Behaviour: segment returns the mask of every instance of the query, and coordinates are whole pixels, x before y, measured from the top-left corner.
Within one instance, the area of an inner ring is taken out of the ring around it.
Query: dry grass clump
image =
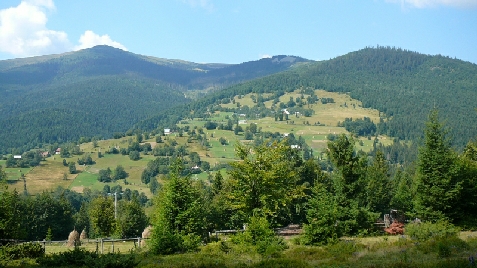
[[[69,234],[68,239],[67,245],[68,247],[72,247],[74,246],[76,247],[81,245],[80,238],[80,234],[75,230],[74,230]]]
[[[84,228],[80,235],[80,240],[84,240],[88,238],[87,235],[86,231],[85,230]]]

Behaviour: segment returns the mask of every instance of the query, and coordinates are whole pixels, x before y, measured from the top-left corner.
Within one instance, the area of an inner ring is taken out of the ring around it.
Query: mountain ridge
[[[288,92],[301,87],[307,87],[334,92],[348,93],[352,98],[362,101],[364,107],[380,110],[382,119],[380,131],[384,134],[404,140],[420,140],[427,117],[431,109],[438,108],[451,129],[450,133],[456,147],[461,148],[471,139],[477,137],[477,114],[474,109],[477,98],[477,65],[472,63],[441,56],[431,56],[397,48],[385,47],[365,48],[327,61],[311,62],[289,70],[229,87],[190,104],[183,108],[181,114],[182,118],[187,117],[187,111],[202,113],[204,117],[219,103],[239,94]],[[170,118],[177,118],[178,113],[170,117],[167,112],[137,123],[135,127],[143,129],[152,129],[157,126],[174,124]]]
[[[24,150],[35,147],[42,143],[62,142],[76,140],[81,136],[110,136],[117,131],[126,131],[136,122],[149,117],[159,112],[190,101],[190,96],[197,96],[204,93],[194,93],[198,91],[217,90],[234,84],[288,69],[293,63],[309,61],[298,57],[291,57],[295,60],[281,62],[282,56],[234,65],[224,64],[201,64],[178,60],[161,59],[137,54],[106,46],[98,46],[74,52],[14,60],[0,61],[0,124],[5,126],[0,134],[0,151],[9,152],[13,148],[23,147]],[[65,113],[62,122],[57,122],[60,127],[65,129],[61,139],[48,130],[48,124],[39,122],[42,118],[31,118],[25,115],[37,115],[53,109],[71,109],[70,113]],[[66,114],[74,115],[76,123],[73,127],[71,121],[66,119]],[[42,133],[51,133],[50,135],[39,135]]]

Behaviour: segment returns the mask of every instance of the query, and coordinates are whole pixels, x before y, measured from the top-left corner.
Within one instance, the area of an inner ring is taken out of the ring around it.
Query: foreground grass
[[[477,235],[473,233],[460,234],[461,239],[456,237],[437,241],[431,240],[419,243],[409,239],[398,236],[389,237],[385,236],[343,240],[336,244],[325,246],[312,246],[296,245],[297,239],[288,240],[289,248],[282,252],[273,252],[260,255],[250,246],[234,244],[228,241],[213,242],[201,247],[197,252],[163,256],[153,255],[147,250],[147,246],[135,251],[139,263],[138,267],[233,267],[292,267],[297,268],[306,267],[476,267],[470,264],[469,259],[472,255],[477,260]],[[8,263],[7,267],[39,267],[33,259],[25,259]],[[115,243],[115,252],[128,253],[130,249],[134,249],[135,245],[131,242]],[[56,253],[72,249],[59,245],[54,246],[47,246],[47,254]],[[92,251],[96,251],[96,243],[84,243],[83,248]],[[111,244],[105,246],[104,253],[112,252]]]
[[[477,239],[473,238],[461,244],[449,240],[450,255],[442,256],[439,247],[432,241],[420,244],[415,243],[409,239],[380,237],[353,241],[343,241],[334,245],[318,247],[297,245],[290,244],[290,248],[280,254],[272,256],[261,256],[248,247],[232,245],[225,251],[220,242],[209,244],[201,248],[199,252],[173,255],[169,256],[153,256],[146,253],[139,266],[144,267],[430,267],[469,267],[469,256],[476,255]]]

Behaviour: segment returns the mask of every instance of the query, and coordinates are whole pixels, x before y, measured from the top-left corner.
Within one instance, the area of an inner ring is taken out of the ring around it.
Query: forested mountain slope
[[[106,46],[98,46],[93,48],[59,55],[52,55],[22,59],[0,61],[0,124],[2,128],[0,134],[0,152],[11,152],[12,148],[30,149],[42,143],[62,142],[76,140],[82,136],[110,136],[115,132],[126,131],[136,122],[190,101],[186,96],[192,91],[206,89],[219,89],[237,83],[284,70],[297,63],[308,61],[302,58],[281,56],[240,64],[200,64],[184,61],[163,59],[139,55]]]
[[[438,108],[450,129],[450,133],[456,146],[461,147],[471,139],[477,137],[477,114],[475,110],[477,97],[477,65],[459,60],[440,56],[430,56],[404,50],[386,47],[367,48],[326,61],[308,63],[287,71],[251,81],[220,91],[173,111],[168,111],[137,124],[138,128],[149,129],[172,124],[179,119],[187,118],[191,110],[204,116],[219,103],[240,94],[255,93],[272,93],[278,96],[285,92],[307,87],[329,91],[349,93],[353,98],[361,101],[365,107],[375,108],[382,112],[383,123],[379,125],[379,130],[384,134],[402,139],[419,139],[422,135],[422,128],[432,107]]]
[[[404,139],[413,139],[421,137],[424,125],[430,110],[434,107],[438,108],[449,127],[456,146],[461,147],[471,139],[477,137],[477,114],[475,110],[477,97],[477,65],[459,60],[441,56],[430,56],[408,51],[381,47],[376,49],[368,48],[317,64],[310,65],[306,68],[301,69],[300,76],[309,79],[308,83],[328,91],[349,92],[351,97],[361,100],[364,106],[375,108],[383,112],[383,117],[387,118],[386,122],[382,127],[382,131],[386,134]]]

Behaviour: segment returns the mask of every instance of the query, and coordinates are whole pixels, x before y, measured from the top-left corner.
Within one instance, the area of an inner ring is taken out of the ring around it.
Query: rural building
[[[290,113],[287,109],[283,109],[281,110],[284,114],[289,115]]]

